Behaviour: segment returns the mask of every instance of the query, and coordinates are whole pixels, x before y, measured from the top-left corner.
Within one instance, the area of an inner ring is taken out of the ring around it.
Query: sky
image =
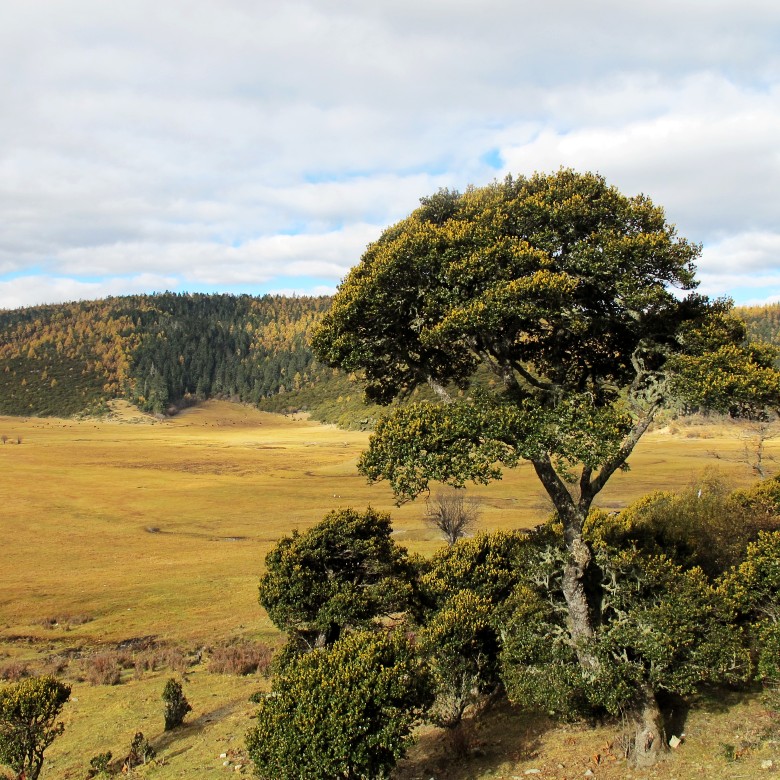
[[[750,304],[780,301],[780,2],[757,0],[365,0],[5,0],[0,6],[0,241],[0,309],[151,291],[311,294],[332,293],[369,243],[438,189],[485,185],[498,178],[569,168],[598,172],[627,195],[643,193],[663,207],[681,235],[704,246],[699,265],[700,292]]]

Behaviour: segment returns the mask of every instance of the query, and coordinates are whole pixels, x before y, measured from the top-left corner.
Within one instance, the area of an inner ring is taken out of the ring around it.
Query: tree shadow
[[[503,700],[477,718],[465,718],[462,735],[429,725],[420,729],[416,742],[405,759],[399,762],[391,777],[395,780],[414,780],[433,777],[451,780],[465,780],[494,771],[509,760],[514,762],[535,759],[541,747],[541,737],[553,725],[547,717],[529,714]]]
[[[213,710],[203,713],[191,721],[186,721],[180,726],[165,732],[150,741],[155,750],[159,755],[165,752],[167,759],[187,751],[189,747],[183,748],[177,751],[173,749],[178,741],[186,737],[202,732],[211,723],[222,719],[232,714],[243,704],[241,700],[230,702]]]
[[[662,713],[665,732],[667,739],[673,736],[681,736],[685,731],[685,727],[692,704],[691,700],[676,694],[662,692],[657,695],[658,703]]]

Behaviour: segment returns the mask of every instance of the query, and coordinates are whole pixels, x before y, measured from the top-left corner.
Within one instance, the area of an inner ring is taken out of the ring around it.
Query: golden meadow
[[[182,731],[163,735],[160,694],[170,670],[123,674],[119,685],[94,685],[82,680],[84,659],[146,637],[190,652],[240,638],[275,644],[281,639],[257,603],[257,585],[266,552],[284,534],[310,527],[332,508],[370,505],[391,512],[398,541],[416,553],[430,554],[443,543],[425,522],[424,500],[398,507],[386,485],[368,485],[355,469],[369,434],[323,426],[297,416],[270,415],[247,406],[212,401],[159,421],[118,402],[110,418],[97,420],[0,417],[2,565],[0,569],[0,670],[24,666],[35,672],[58,658],[68,662],[63,676],[73,684],[72,700],[65,709],[66,731],[47,752],[43,778],[82,778],[92,756],[107,750],[121,756],[136,731],[142,731],[157,746],[162,761],[148,770],[150,777],[224,777],[225,768],[250,773],[242,748],[253,708],[247,696],[268,684],[259,676],[241,677],[209,673],[204,662],[189,669],[184,690],[194,709]],[[600,498],[599,506],[617,510],[650,491],[682,489],[713,467],[735,488],[755,480],[746,455],[754,444],[750,426],[726,421],[688,420],[657,427],[643,438],[631,460],[631,472],[614,476]],[[531,527],[544,521],[550,509],[530,466],[521,466],[493,485],[468,490],[482,499],[481,526],[487,529]],[[780,454],[778,440],[767,442],[767,455]]]

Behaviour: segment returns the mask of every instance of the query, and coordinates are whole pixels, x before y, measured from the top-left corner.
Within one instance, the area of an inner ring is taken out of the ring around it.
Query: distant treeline
[[[360,381],[316,363],[309,345],[309,335],[331,303],[329,297],[239,296],[224,294],[163,294],[118,297],[101,300],[0,311],[0,414],[65,416],[101,412],[110,398],[125,397],[147,412],[164,413],[188,401],[219,397],[254,404],[272,412],[310,411],[316,419],[348,426],[369,427],[378,414],[378,408],[364,406]],[[738,309],[752,336],[780,345],[780,304]]]
[[[735,310],[743,318],[747,325],[749,334],[753,339],[762,340],[780,347],[780,302],[771,305],[744,307],[739,307]]]
[[[270,397],[312,386],[332,376],[333,372],[315,364],[309,345],[309,332],[330,304],[329,297],[242,296],[162,293],[28,308],[0,313],[0,413],[18,415],[68,415],[99,410],[108,398],[124,396],[145,411],[161,413],[189,398],[225,397],[257,404]]]

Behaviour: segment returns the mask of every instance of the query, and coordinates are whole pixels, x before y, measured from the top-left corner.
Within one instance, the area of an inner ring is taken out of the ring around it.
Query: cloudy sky
[[[370,241],[438,188],[485,184],[499,177],[567,167],[600,172],[627,194],[645,193],[662,206],[681,234],[704,245],[699,274],[702,292],[746,302],[780,301],[780,4],[773,0],[378,0],[121,0],[4,0],[0,10],[0,308],[156,290],[331,293]]]

